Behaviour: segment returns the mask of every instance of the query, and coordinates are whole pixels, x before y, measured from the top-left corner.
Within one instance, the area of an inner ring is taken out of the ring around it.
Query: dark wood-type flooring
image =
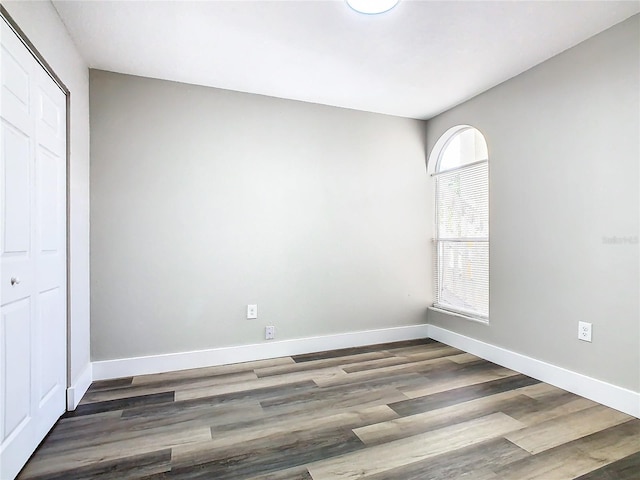
[[[640,479],[640,420],[434,341],[426,340],[365,347],[215,367],[94,382],[75,412],[65,413],[17,478],[21,479],[148,479],[323,480],[328,479],[425,480],[469,478],[475,480]]]

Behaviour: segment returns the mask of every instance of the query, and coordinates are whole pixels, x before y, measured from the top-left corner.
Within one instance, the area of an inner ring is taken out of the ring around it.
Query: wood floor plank
[[[175,391],[168,391],[151,394],[146,394],[133,396],[98,402],[88,403],[82,403],[73,411],[66,412],[62,417],[65,418],[87,415],[117,410],[122,410],[126,408],[131,408],[137,406],[148,406],[173,402],[175,398]]]
[[[93,446],[78,448],[61,455],[55,452],[47,453],[47,449],[39,449],[26,465],[24,472],[27,479],[31,476],[43,476],[54,475],[65,471],[94,466],[98,468],[99,464],[106,462],[126,461],[131,457],[147,454],[179,445],[207,440],[211,438],[210,428],[200,427],[196,429],[182,429],[177,432],[172,432],[149,436],[137,437],[133,439],[101,444],[97,447]]]
[[[283,385],[261,386],[255,385],[255,388],[248,390],[242,390],[234,392],[221,393],[213,392],[213,395],[194,398],[183,400],[176,400],[172,405],[168,403],[141,407],[130,407],[122,411],[122,417],[133,416],[152,416],[163,415],[167,410],[171,411],[177,408],[183,409],[196,408],[209,405],[209,406],[231,404],[247,401],[264,401],[273,399],[282,398],[318,389],[317,385],[310,380],[287,383]]]
[[[219,385],[233,384],[245,382],[257,379],[256,373],[249,371],[219,375],[204,377],[198,379],[192,378],[185,379],[181,381],[177,380],[132,385],[130,388],[126,389],[121,388],[109,390],[104,389],[96,391],[88,392],[83,398],[83,404],[88,403],[99,402],[118,399],[138,395],[161,393],[168,391],[178,392],[184,390],[205,389],[215,387]]]
[[[406,396],[413,399],[430,395],[446,391],[478,384],[512,376],[519,374],[511,370],[499,367],[490,369],[480,372],[466,372],[462,371],[447,377],[430,381],[419,388],[415,389],[401,390]]]
[[[451,378],[459,374],[492,370],[499,367],[491,363],[481,360],[471,363],[463,365],[450,361],[448,357],[437,357],[424,360],[411,361],[406,357],[402,357],[406,361],[400,364],[385,366],[370,370],[348,372],[348,375],[332,379],[315,379],[316,383],[322,387],[356,384],[384,378],[394,378],[400,375],[415,374],[419,374],[425,377],[429,380],[435,381],[445,378]],[[425,386],[426,382],[422,381],[418,387],[404,389],[407,390],[417,390]]]
[[[226,403],[215,403],[211,404],[205,403],[176,402],[157,407],[153,410],[142,408],[124,410],[122,414],[120,424],[132,428],[143,428],[147,425],[167,426],[175,424],[184,424],[189,421],[196,420],[210,425],[218,425],[235,424],[239,422],[264,417],[264,412],[258,400],[250,399]]]
[[[395,365],[384,366],[374,370],[370,370],[358,371],[331,378],[315,378],[314,380],[319,386],[324,387],[343,385],[375,379],[385,374],[392,376],[407,373],[426,373],[445,366],[453,368],[454,363],[450,361],[445,357],[438,357],[432,359],[414,362],[407,362]]]
[[[625,457],[621,459],[585,474],[580,476],[575,480],[638,480],[640,477],[640,452]]]
[[[409,355],[413,353],[425,352],[435,350],[439,350],[447,347],[454,348],[445,344],[432,340],[425,342],[418,341],[417,343],[407,342],[401,342],[397,344],[388,344],[385,349],[389,352],[397,356],[402,356]],[[381,345],[382,348],[384,345]]]
[[[347,373],[351,373],[369,370],[376,370],[382,373],[385,370],[379,370],[383,367],[391,367],[397,365],[407,365],[428,360],[437,359],[444,359],[451,355],[458,353],[458,350],[448,346],[433,348],[425,348],[425,346],[419,346],[419,350],[413,350],[417,347],[411,347],[410,353],[404,353],[406,349],[402,349],[403,355],[392,355],[388,352],[385,352],[388,356],[384,358],[367,362],[347,365],[342,365],[342,369]],[[386,371],[393,371],[398,369],[389,369]],[[433,343],[428,346],[431,347]]]
[[[302,362],[323,359],[353,355],[361,353],[375,352],[383,350],[390,350],[413,346],[419,346],[431,344],[436,342],[430,339],[419,339],[382,344],[349,348],[306,354],[292,356],[293,360],[297,362]]]
[[[365,394],[361,396],[356,395],[343,397],[343,401],[335,402],[329,397],[325,399],[316,399],[313,403],[313,408],[290,408],[285,404],[278,406],[274,405],[263,409],[263,417],[259,419],[240,422],[230,427],[236,430],[244,430],[248,428],[263,428],[268,425],[277,425],[284,420],[289,420],[299,422],[312,421],[319,417],[330,417],[334,415],[359,411],[373,407],[385,407],[381,410],[388,413],[395,419],[398,415],[385,404],[384,400],[398,398],[401,394],[392,388],[378,389],[378,402]],[[227,431],[229,429],[216,427],[217,432]]]
[[[212,439],[202,443],[173,448],[173,459],[181,460],[203,450],[213,450],[228,447],[246,442],[248,439],[255,440],[283,435],[294,432],[324,428],[355,428],[397,418],[397,414],[386,405],[377,405],[372,407],[365,407],[329,415],[324,412],[320,414],[292,415],[288,414],[273,418],[267,418],[260,422],[256,422],[244,428],[237,428],[232,431],[220,431],[212,426]]]
[[[111,390],[113,389],[130,387],[133,381],[133,377],[125,377],[109,380],[96,381],[91,384],[87,392],[91,392],[103,390]]]
[[[136,388],[140,389],[145,388],[149,389],[154,388],[168,387],[172,389],[177,390],[204,385],[218,385],[230,383],[235,383],[250,380],[257,378],[255,371],[248,370],[244,371],[213,374],[203,376],[195,377],[190,376],[182,378],[178,378],[170,380],[157,381],[152,381],[148,378],[144,383],[138,382],[132,383],[132,389]],[[139,378],[135,377],[134,381]]]
[[[539,383],[539,381],[530,377],[519,374],[516,375],[469,386],[448,390],[447,391],[390,404],[390,407],[400,415],[405,416],[411,415],[448,406],[477,398],[515,389],[532,384]]]
[[[544,422],[565,416],[566,415],[587,409],[599,405],[590,400],[566,392],[558,398],[552,403],[536,400],[544,406],[535,411],[525,412],[521,414],[513,414],[515,418],[528,426],[532,426]]]
[[[546,400],[549,396],[554,397],[561,394],[568,392],[552,385],[545,383],[541,382],[526,387],[522,387],[520,390],[522,393],[535,399],[542,400]]]
[[[480,358],[475,355],[468,353],[461,353],[461,354],[449,356],[449,359],[454,362],[462,364],[465,363],[474,362],[480,360],[478,359]]]
[[[313,480],[311,476],[306,467],[302,466],[303,467],[294,467],[282,470],[276,472],[272,472],[265,474],[261,474],[257,476],[252,477],[246,480]]]
[[[400,376],[391,381],[385,380],[372,380],[368,382],[358,383],[313,389],[295,394],[261,401],[261,406],[267,411],[281,407],[285,408],[291,412],[301,409],[314,410],[322,406],[327,406],[332,402],[336,407],[344,400],[350,405],[356,402],[374,401],[381,405],[392,401],[390,396],[399,400],[408,399],[405,395],[398,391],[397,384],[404,385],[415,378]]]
[[[501,467],[530,456],[531,455],[503,438],[496,438],[423,460],[415,462],[377,474],[365,476],[369,480],[445,480],[469,478],[475,480],[491,480],[500,478],[490,469]]]
[[[406,358],[411,361],[418,361],[427,360],[432,358],[445,357],[454,357],[464,352],[456,348],[444,345],[438,348],[434,348],[428,349],[423,348],[403,353],[402,357]]]
[[[252,371],[256,369],[291,364],[295,363],[291,357],[279,357],[277,358],[253,361],[233,364],[191,369],[154,374],[135,376],[132,381],[132,385],[138,385],[161,382],[181,381],[191,379],[198,379],[213,376],[224,375]]]
[[[180,390],[175,393],[176,401],[179,401],[246,391],[251,391],[263,388],[281,386],[306,380],[331,379],[347,375],[339,367],[328,367],[315,370],[289,373],[275,376],[271,376],[248,381],[229,384],[193,388]]]
[[[538,408],[538,402],[514,391],[509,391],[488,397],[484,397],[443,408],[409,416],[402,417],[354,429],[354,433],[368,446],[382,444],[470,420],[501,412],[511,416],[512,412],[531,411]]]
[[[262,407],[267,415],[274,413],[292,413],[308,411],[307,409],[319,409],[329,415],[349,410],[358,407],[362,408],[393,403],[406,398],[402,393],[392,387],[387,387],[345,396],[333,398],[320,399],[306,402],[302,402],[297,405],[273,407]]]
[[[511,371],[494,363],[481,359],[477,359],[476,361],[459,363],[451,361],[449,357],[443,357],[449,361],[446,368],[432,368],[425,372],[425,374],[430,381],[437,381],[445,379],[449,379],[454,376],[463,375],[469,375],[477,373],[481,373],[494,371],[496,372],[501,371],[506,373]]]
[[[632,417],[628,415],[602,406],[597,406],[578,411],[561,417],[552,419],[507,435],[506,438],[517,445],[533,454],[539,453],[543,451],[613,426],[629,421]]]
[[[345,365],[341,365],[342,370],[347,373],[351,373],[370,370],[376,370],[382,367],[411,363],[409,359],[405,357],[392,356],[388,356],[383,358],[374,360]]]
[[[161,416],[149,416],[145,415],[122,417],[105,421],[91,429],[92,436],[87,435],[87,429],[76,429],[58,434],[55,428],[51,433],[47,443],[42,448],[43,453],[62,453],[80,448],[85,448],[92,445],[98,447],[102,445],[157,435],[162,436],[187,430],[196,429],[203,426],[216,427],[223,425],[236,424],[240,421],[264,417],[263,410],[257,401],[227,405],[203,406],[187,409],[177,408],[164,410]]]
[[[335,357],[282,365],[263,368],[255,369],[255,373],[260,377],[270,376],[312,370],[329,367],[341,367],[345,365],[358,364],[369,361],[376,360],[381,360],[393,358],[398,358],[385,351],[374,351],[347,356]]]
[[[619,425],[611,427],[544,451],[494,470],[500,478],[524,480],[553,480],[573,479],[590,472],[640,451],[640,420],[634,419]]]
[[[120,418],[122,415],[122,410],[111,410],[109,411],[85,415],[61,417],[56,424],[53,430],[60,431],[70,431],[82,429],[89,431],[99,425],[106,420],[116,418]]]
[[[400,390],[398,391],[415,389],[425,384],[426,376],[416,372],[390,372],[386,371],[380,372],[368,371],[366,372],[359,372],[356,374],[349,374],[348,377],[351,381],[331,381],[327,382],[319,381],[313,381],[323,391],[330,391],[346,389],[354,391],[358,391],[362,389],[373,389],[383,387],[392,387]],[[360,373],[368,373],[365,375],[360,375]]]
[[[172,457],[173,466],[170,474],[193,479],[206,479],[227,480],[245,478],[305,465],[318,460],[338,456],[364,448],[364,446],[349,428],[323,428],[291,432],[279,436],[277,443],[272,437],[256,440],[248,440],[241,446],[237,445],[209,451],[200,457],[192,456],[187,460]]]
[[[171,467],[171,449],[165,449],[146,454],[139,455],[103,462],[96,463],[81,467],[66,469],[56,472],[49,472],[41,474],[32,474],[29,469],[25,469],[16,480],[62,480],[103,479],[138,479],[142,477],[168,472]]]
[[[491,415],[430,432],[375,446],[370,447],[365,450],[322,461],[308,465],[309,470],[314,480],[365,478],[371,475],[377,474],[462,448],[495,438],[523,427],[521,423],[501,413]]]

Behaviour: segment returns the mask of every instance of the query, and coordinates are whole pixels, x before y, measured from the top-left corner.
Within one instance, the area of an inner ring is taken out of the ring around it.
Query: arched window
[[[434,306],[488,322],[489,310],[489,174],[487,145],[483,135],[475,128],[464,125],[452,128],[439,139],[431,155],[431,160],[436,162],[434,172],[436,199],[436,235],[435,240],[436,262],[436,301]]]

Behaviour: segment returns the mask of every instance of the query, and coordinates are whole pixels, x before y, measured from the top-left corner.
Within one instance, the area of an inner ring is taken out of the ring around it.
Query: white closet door
[[[0,410],[0,479],[11,479],[16,475],[65,409],[66,385],[66,97],[4,21],[0,20],[1,35],[0,68],[1,85],[0,96],[1,133],[0,138]]]

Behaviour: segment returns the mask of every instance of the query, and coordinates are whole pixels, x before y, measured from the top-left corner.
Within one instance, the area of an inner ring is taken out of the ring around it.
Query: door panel
[[[40,113],[39,120],[42,122],[43,126],[49,127],[49,129],[54,136],[57,136],[61,131],[62,118],[60,118],[61,114],[60,110],[54,99],[50,97],[44,89],[41,89]]]
[[[15,99],[17,107],[23,109],[28,115],[29,111],[29,74],[21,66],[19,60],[16,60],[11,52],[4,50],[3,57],[2,68],[4,72],[3,85],[6,89],[6,92],[12,94],[2,99],[6,101],[11,101]]]
[[[66,389],[66,97],[2,19],[0,59],[1,94],[0,197],[0,351],[0,479],[13,479],[65,409]]]
[[[30,377],[31,329],[31,309],[29,297],[3,306],[2,319],[2,364],[15,366],[8,370],[2,386],[5,405],[4,423],[2,433],[2,442],[19,433],[25,425],[30,414],[31,385]]]
[[[3,226],[4,238],[3,253],[25,254],[29,251],[30,239],[30,219],[27,213],[30,207],[31,185],[30,158],[30,139],[24,133],[17,130],[10,124],[3,122],[2,127],[2,134],[4,162],[3,175],[3,185],[5,193],[4,218]]]
[[[37,169],[38,173],[37,184],[37,195],[38,199],[40,223],[39,236],[39,252],[54,254],[58,252],[60,228],[58,215],[60,195],[58,177],[60,174],[60,165],[61,159],[56,157],[50,152],[44,149],[40,149],[37,160]]]
[[[25,51],[20,41],[13,33],[8,31],[2,20],[3,28],[2,43],[0,51],[0,67],[2,71],[2,109],[13,121],[17,128],[25,132],[31,130],[32,118],[32,108],[30,84],[32,71],[30,67],[31,55]],[[4,32],[11,36],[5,36]]]
[[[59,363],[64,362],[65,350],[60,350],[60,345],[64,345],[64,341],[61,337],[60,322],[65,320],[59,317],[63,311],[61,307],[60,288],[53,289],[40,293],[38,303],[39,307],[38,324],[37,330],[39,334],[37,349],[40,355],[40,369],[37,388],[39,404],[39,409],[60,386]],[[56,349],[52,349],[51,345],[55,345]]]

